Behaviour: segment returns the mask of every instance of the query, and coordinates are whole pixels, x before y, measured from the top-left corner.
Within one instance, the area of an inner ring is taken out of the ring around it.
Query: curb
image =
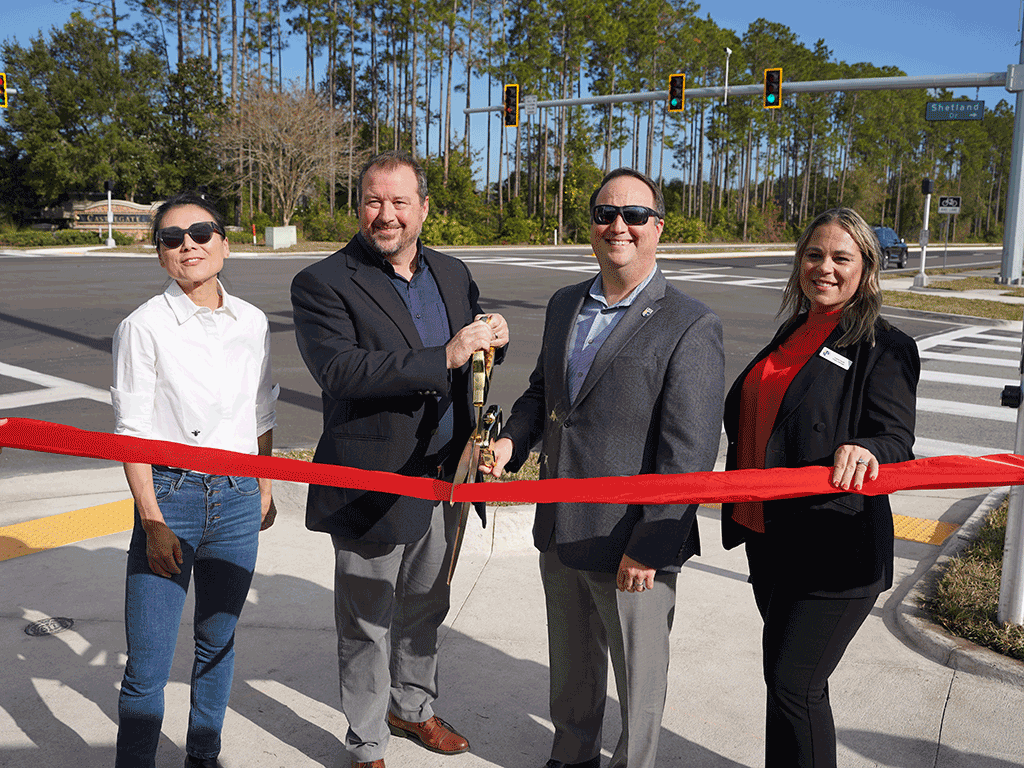
[[[1000,487],[991,491],[954,536],[947,541],[939,556],[925,574],[913,585],[895,611],[898,626],[921,653],[952,669],[1011,684],[1024,688],[1024,662],[1009,658],[994,651],[953,635],[932,621],[921,606],[924,599],[933,591],[948,562],[962,552],[975,538],[987,515],[1005,499],[1009,491],[1009,487]]]

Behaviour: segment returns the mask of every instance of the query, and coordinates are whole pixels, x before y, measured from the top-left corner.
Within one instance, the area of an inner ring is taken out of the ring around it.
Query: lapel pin
[[[649,316],[653,313],[653,309],[649,307],[646,307],[642,312],[642,317],[646,317],[645,318]]]

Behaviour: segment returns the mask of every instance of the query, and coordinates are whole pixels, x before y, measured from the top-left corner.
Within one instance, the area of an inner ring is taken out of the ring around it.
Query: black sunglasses
[[[178,248],[183,244],[185,233],[198,245],[207,244],[215,233],[225,237],[225,230],[215,222],[198,222],[185,229],[174,226],[159,229],[156,234],[157,242],[170,249]]]
[[[617,217],[621,215],[625,224],[631,226],[645,225],[651,216],[661,219],[659,212],[645,206],[635,205],[620,206],[608,205],[597,205],[592,208],[592,217],[594,222],[601,225],[611,224]]]

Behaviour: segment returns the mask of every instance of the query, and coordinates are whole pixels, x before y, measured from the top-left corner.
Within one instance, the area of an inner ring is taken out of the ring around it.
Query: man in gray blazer
[[[664,199],[656,183],[639,172],[624,167],[607,175],[591,198],[591,242],[600,267],[599,277],[559,290],[548,303],[541,351],[527,391],[516,401],[500,439],[494,442],[494,476],[520,468],[534,445],[541,440],[541,478],[578,478],[712,470],[720,438],[724,382],[721,321],[709,308],[669,285],[656,263],[656,250],[664,224]],[[547,768],[599,768],[609,651],[624,725],[609,768],[654,768],[666,694],[669,647],[677,575],[684,561],[699,552],[695,505],[549,503],[537,505],[534,533],[546,598],[549,640],[551,717],[556,732]]]

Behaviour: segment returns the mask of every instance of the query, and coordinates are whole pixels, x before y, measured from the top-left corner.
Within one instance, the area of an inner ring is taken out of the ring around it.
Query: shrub
[[[253,238],[251,231],[241,230],[234,230],[230,229],[226,231],[226,236],[229,243],[234,244],[252,244]]]
[[[700,218],[689,218],[673,212],[666,212],[665,225],[661,238],[661,242],[692,243],[706,242],[708,238],[707,227]]]
[[[100,233],[92,230],[78,229],[63,229],[55,231],[25,230],[0,233],[0,244],[17,247],[39,247],[61,245],[86,245],[91,246],[104,245],[106,240],[106,232]],[[117,246],[133,245],[137,241],[130,236],[114,230],[113,238]]]
[[[344,243],[351,239],[358,230],[358,222],[355,217],[343,214],[339,209],[332,218],[326,211],[313,211],[296,217],[296,222],[301,224],[302,238],[308,241]]]
[[[477,243],[477,237],[471,228],[449,216],[431,213],[424,222],[421,235],[423,242],[432,246],[473,245]]]

